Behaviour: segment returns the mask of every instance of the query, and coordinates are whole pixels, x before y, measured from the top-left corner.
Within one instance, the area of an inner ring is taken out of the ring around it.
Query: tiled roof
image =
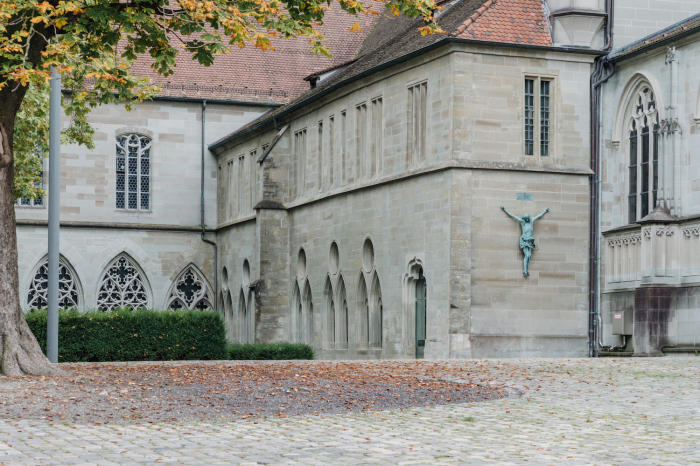
[[[146,76],[163,88],[162,96],[185,98],[200,98],[281,104],[288,102],[309,89],[309,84],[303,78],[317,71],[339,65],[353,59],[377,20],[377,16],[369,15],[351,16],[335,7],[326,13],[323,25],[318,28],[333,56],[329,58],[311,53],[308,38],[302,37],[291,39],[276,38],[271,41],[275,50],[262,51],[249,44],[243,50],[233,46],[230,54],[216,56],[213,64],[209,67],[202,66],[182,50],[178,56],[174,74],[167,77],[160,76],[149,69],[152,62],[148,56],[134,62],[133,71],[137,76]],[[349,32],[355,21],[363,32]]]
[[[239,129],[235,132],[209,146],[215,149],[232,140],[242,133],[271,121],[276,117],[300,107],[317,96],[348,81],[373,72],[377,67],[405,59],[415,54],[453,38],[538,46],[551,46],[552,44],[541,0],[459,0],[445,8],[439,17],[439,26],[448,33],[422,36],[417,29],[425,24],[422,18],[411,19],[383,14],[365,40],[357,56],[357,60],[322,82],[317,86],[283,107],[275,110]]]
[[[500,42],[548,46],[552,46],[552,41],[544,10],[543,2],[539,0],[488,0],[458,27],[455,33],[456,37],[470,39]]]
[[[659,31],[614,51],[607,57],[612,61],[618,61],[633,55],[646,49],[655,47],[666,41],[676,39],[684,35],[700,31],[700,14],[697,14]]]

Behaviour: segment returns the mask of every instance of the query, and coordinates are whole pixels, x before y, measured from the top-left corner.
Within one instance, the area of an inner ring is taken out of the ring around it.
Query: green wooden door
[[[422,268],[419,272],[419,278],[416,283],[416,321],[415,325],[416,333],[416,358],[420,359],[424,358],[426,334],[426,306],[427,290],[426,283]]]

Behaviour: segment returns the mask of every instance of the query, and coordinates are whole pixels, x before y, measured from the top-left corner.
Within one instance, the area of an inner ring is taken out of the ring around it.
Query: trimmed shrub
[[[104,312],[91,312],[84,314],[73,310],[59,312],[59,362],[161,361],[166,360],[223,360],[227,357],[224,321],[217,311],[160,311],[148,310]],[[37,339],[42,349],[46,354],[47,312],[43,310],[29,313],[25,315],[30,328]]]
[[[257,344],[229,344],[227,348],[230,360],[313,360],[315,356],[313,348],[311,346],[301,343],[295,343],[279,342],[281,343]]]

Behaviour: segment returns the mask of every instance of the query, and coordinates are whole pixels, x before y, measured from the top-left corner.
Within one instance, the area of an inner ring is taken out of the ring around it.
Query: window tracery
[[[59,309],[71,309],[79,307],[80,294],[77,281],[72,272],[61,259],[59,261],[59,294],[58,305]],[[43,262],[37,269],[31,281],[27,301],[27,308],[32,309],[47,309],[48,297],[48,257]]]
[[[150,172],[151,138],[136,134],[128,134],[117,137],[116,153],[117,157],[117,171],[116,208],[131,210],[150,210]]]
[[[149,304],[147,289],[146,285],[141,273],[131,261],[126,256],[122,255],[112,262],[105,273],[98,288],[97,305],[98,309],[107,312],[121,308],[127,308],[131,310],[148,308]]]
[[[656,206],[658,194],[659,164],[659,145],[660,127],[656,101],[653,91],[648,87],[643,87],[638,93],[629,127],[629,161],[628,220],[629,224],[636,223],[638,219],[644,218]]]
[[[166,308],[169,310],[213,310],[213,298],[205,280],[200,273],[190,266],[181,274],[172,287],[168,297]]]

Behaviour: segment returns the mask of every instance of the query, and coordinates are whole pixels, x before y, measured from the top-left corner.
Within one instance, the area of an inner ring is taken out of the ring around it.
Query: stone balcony
[[[603,234],[604,238],[601,243],[606,291],[635,288],[642,285],[685,285],[700,284],[700,217],[668,224],[655,224],[640,226],[632,226],[624,230],[618,229]]]

